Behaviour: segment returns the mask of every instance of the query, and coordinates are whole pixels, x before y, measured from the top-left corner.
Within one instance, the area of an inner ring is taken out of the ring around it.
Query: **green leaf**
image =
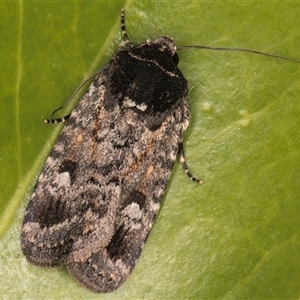
[[[1,140],[0,161],[1,194],[0,203],[0,265],[0,296],[4,299],[60,299],[145,298],[149,299],[210,298],[299,298],[300,261],[299,257],[300,195],[300,104],[299,64],[247,53],[194,50],[179,51],[180,68],[190,83],[189,99],[192,113],[190,126],[184,140],[187,162],[194,175],[205,180],[202,186],[190,182],[176,162],[158,217],[132,275],[118,291],[105,295],[94,294],[78,284],[63,267],[53,269],[36,267],[27,262],[20,249],[19,233],[25,209],[36,178],[62,127],[43,125],[43,118],[49,118],[53,110],[61,106],[85,78],[108,63],[120,40],[118,28],[120,9],[125,6],[127,29],[130,39],[136,43],[161,35],[171,35],[178,45],[204,45],[230,47],[243,47],[300,59],[300,40],[299,25],[300,4],[295,2],[130,2],[87,2],[1,2],[0,75],[2,79],[0,136]],[[60,115],[69,112],[67,107]]]

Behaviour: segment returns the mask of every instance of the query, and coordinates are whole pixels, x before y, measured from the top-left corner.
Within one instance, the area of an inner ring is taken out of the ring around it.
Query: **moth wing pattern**
[[[36,265],[45,266],[53,266],[66,265],[70,274],[91,290],[98,292],[109,292],[115,290],[127,279],[139,257],[160,206],[161,200],[189,118],[189,106],[186,98],[187,90],[187,83],[173,59],[176,47],[169,37],[161,37],[136,46],[129,44],[118,51],[107,66],[98,75],[73,112],[44,166],[26,210],[21,232],[21,247],[28,260]]]

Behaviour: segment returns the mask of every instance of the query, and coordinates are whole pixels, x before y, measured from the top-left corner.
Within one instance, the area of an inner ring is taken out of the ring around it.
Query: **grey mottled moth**
[[[189,171],[185,162],[182,143],[183,135],[188,126],[190,113],[187,99],[188,83],[177,66],[178,58],[174,42],[171,38],[164,36],[136,45],[130,43],[125,29],[124,10],[121,11],[121,25],[123,40],[118,51],[112,58],[109,64],[98,72],[93,82],[72,113],[55,146],[44,166],[26,210],[21,232],[21,247],[28,260],[36,265],[45,266],[55,266],[66,265],[69,273],[85,286],[93,291],[100,292],[109,292],[118,289],[128,277],[136,264],[160,206],[161,200],[175,160],[178,156],[186,174],[194,181],[200,183]],[[295,60],[246,49],[234,48],[215,48],[204,46],[184,46],[176,49],[198,48],[202,49],[244,51],[295,61]]]

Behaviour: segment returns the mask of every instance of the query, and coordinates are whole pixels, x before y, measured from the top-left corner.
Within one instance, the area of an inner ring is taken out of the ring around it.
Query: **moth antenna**
[[[54,114],[58,111],[60,110],[68,104],[80,91],[85,85],[86,83],[99,74],[101,74],[103,70],[104,69],[100,69],[95,72],[80,84],[80,85],[73,93],[65,103],[60,107],[54,111],[52,113],[50,119],[44,119],[44,123],[49,124],[54,124],[62,122],[65,122],[70,116],[70,114],[67,115],[60,118],[53,119]]]
[[[286,60],[291,61],[298,63],[300,63],[300,60],[298,60],[291,58],[273,54],[271,54],[260,51],[249,49],[244,48],[224,47],[214,47],[202,45],[196,46],[198,45],[194,46],[183,46],[177,47],[177,50],[196,49],[200,49],[218,51],[232,51],[245,52],[252,53],[256,54],[270,57],[278,59]]]
[[[121,34],[124,42],[125,41],[129,41],[129,40],[126,29],[125,24],[125,9],[122,9],[121,12]]]

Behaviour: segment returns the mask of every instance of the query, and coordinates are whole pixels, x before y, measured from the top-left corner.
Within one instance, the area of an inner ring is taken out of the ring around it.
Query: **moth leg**
[[[126,31],[125,22],[125,9],[122,9],[121,12],[121,34],[124,42],[125,41],[129,41],[129,39]]]
[[[186,161],[184,153],[183,145],[182,142],[179,144],[178,153],[179,160],[181,164],[185,174],[189,177],[188,178],[197,183],[202,184],[203,182],[204,181],[193,176],[188,167]]]
[[[62,122],[64,123],[65,122],[69,119],[70,115],[70,114],[67,115],[60,118],[52,119],[46,119],[45,118],[44,123],[49,124],[56,124]]]

